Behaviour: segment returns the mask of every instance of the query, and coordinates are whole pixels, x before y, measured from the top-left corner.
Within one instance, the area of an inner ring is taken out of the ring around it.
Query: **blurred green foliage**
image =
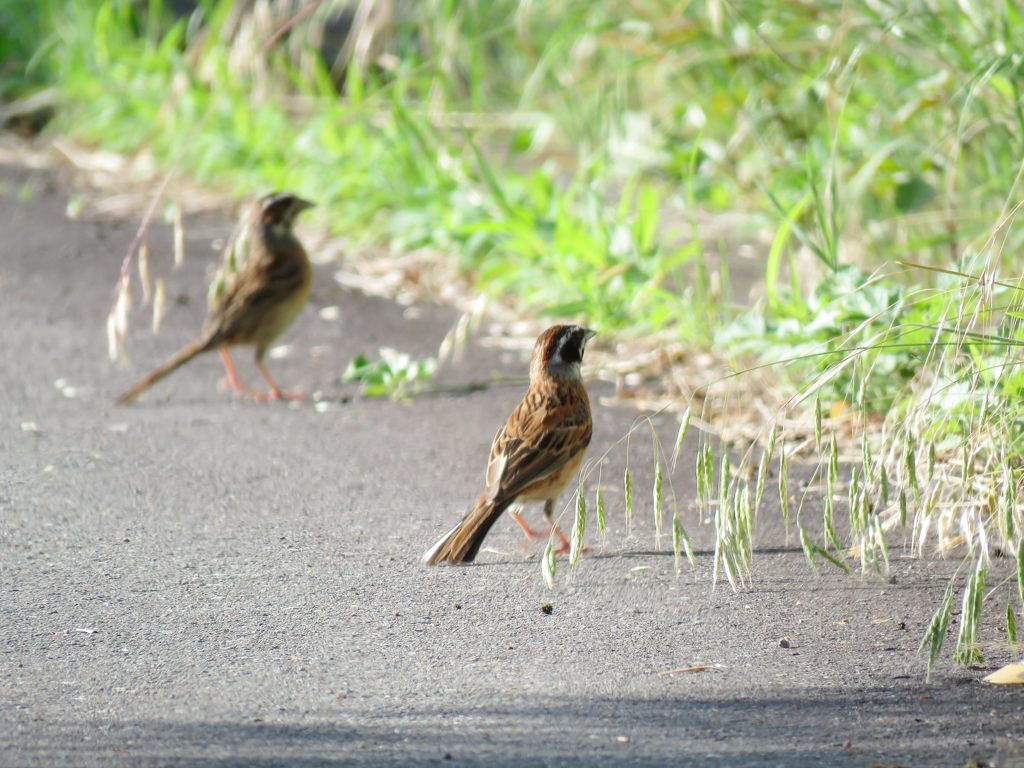
[[[0,0],[0,101],[23,95],[47,83],[51,76],[48,66],[50,59],[46,44],[50,27],[51,12],[47,2],[25,2],[21,0]]]
[[[794,314],[779,301],[801,302],[803,287],[782,285],[794,252],[806,248],[819,262],[819,279],[846,262],[871,273],[896,257],[943,260],[986,235],[1014,184],[1024,133],[1018,89],[1024,23],[1012,4],[789,2],[722,3],[602,2],[377,2],[386,22],[347,31],[376,55],[341,66],[320,52],[354,5],[327,1],[282,36],[284,22],[314,5],[280,0],[268,25],[246,18],[247,4],[208,0],[194,4],[135,0],[53,0],[48,4],[10,4],[0,46],[20,46],[8,69],[18,70],[28,49],[37,53],[33,74],[59,85],[64,104],[53,128],[123,152],[151,151],[159,161],[241,194],[286,186],[319,199],[339,234],[400,249],[425,247],[449,253],[489,291],[512,294],[547,314],[584,315],[598,328],[644,333],[668,328],[693,343],[710,344],[720,323],[736,315],[727,286],[712,278],[719,256],[757,233],[775,230],[775,242],[764,258],[768,324]],[[1007,230],[1006,254],[1022,243],[1015,221]]]

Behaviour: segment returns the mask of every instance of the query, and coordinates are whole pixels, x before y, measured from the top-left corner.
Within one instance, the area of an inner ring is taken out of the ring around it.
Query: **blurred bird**
[[[427,566],[442,563],[457,564],[474,560],[487,533],[504,511],[518,501],[544,501],[544,516],[562,542],[561,553],[568,550],[569,542],[552,520],[554,503],[581,463],[592,434],[592,422],[588,396],[581,376],[580,365],[587,341],[595,335],[593,331],[575,325],[555,325],[538,336],[532,352],[529,389],[493,440],[486,473],[486,489],[473,507],[459,523],[423,554],[422,560]],[[518,514],[511,513],[529,539],[539,537]]]
[[[292,323],[304,307],[311,288],[312,272],[306,252],[292,230],[297,215],[314,204],[287,193],[266,195],[255,203],[249,224],[250,252],[225,292],[211,309],[199,337],[116,399],[118,404],[128,404],[150,387],[199,354],[216,349],[220,352],[227,374],[228,384],[234,392],[262,400],[301,399],[302,395],[282,392],[263,364],[263,358],[268,348]],[[246,389],[240,382],[227,349],[232,346],[254,346],[256,366],[270,387],[269,393],[259,393]]]

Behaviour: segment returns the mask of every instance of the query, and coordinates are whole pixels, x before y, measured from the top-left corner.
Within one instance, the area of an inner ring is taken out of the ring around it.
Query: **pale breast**
[[[556,498],[573,478],[585,455],[585,450],[581,450],[554,473],[527,487],[516,497],[521,501],[538,501]]]
[[[288,298],[269,309],[255,334],[252,343],[258,347],[265,347],[271,344],[290,327],[305,306],[310,290],[310,282],[306,281],[299,289],[294,291]]]

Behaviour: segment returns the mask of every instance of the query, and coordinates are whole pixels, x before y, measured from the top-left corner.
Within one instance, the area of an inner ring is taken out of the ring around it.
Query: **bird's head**
[[[531,379],[544,375],[556,378],[577,380],[581,379],[580,366],[587,341],[597,334],[593,331],[577,325],[556,325],[549,328],[539,336],[534,346],[531,361]]]
[[[266,232],[278,237],[282,237],[291,234],[295,220],[299,213],[314,206],[312,203],[289,193],[274,193],[263,197],[257,203],[257,214],[258,220]]]

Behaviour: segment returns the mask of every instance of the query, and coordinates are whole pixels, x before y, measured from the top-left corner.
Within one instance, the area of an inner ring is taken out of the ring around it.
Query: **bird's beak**
[[[294,203],[296,211],[299,212],[312,208],[316,206],[316,204],[307,200],[295,196],[295,203]]]
[[[598,335],[596,331],[589,329],[584,329],[584,345],[591,339]]]

